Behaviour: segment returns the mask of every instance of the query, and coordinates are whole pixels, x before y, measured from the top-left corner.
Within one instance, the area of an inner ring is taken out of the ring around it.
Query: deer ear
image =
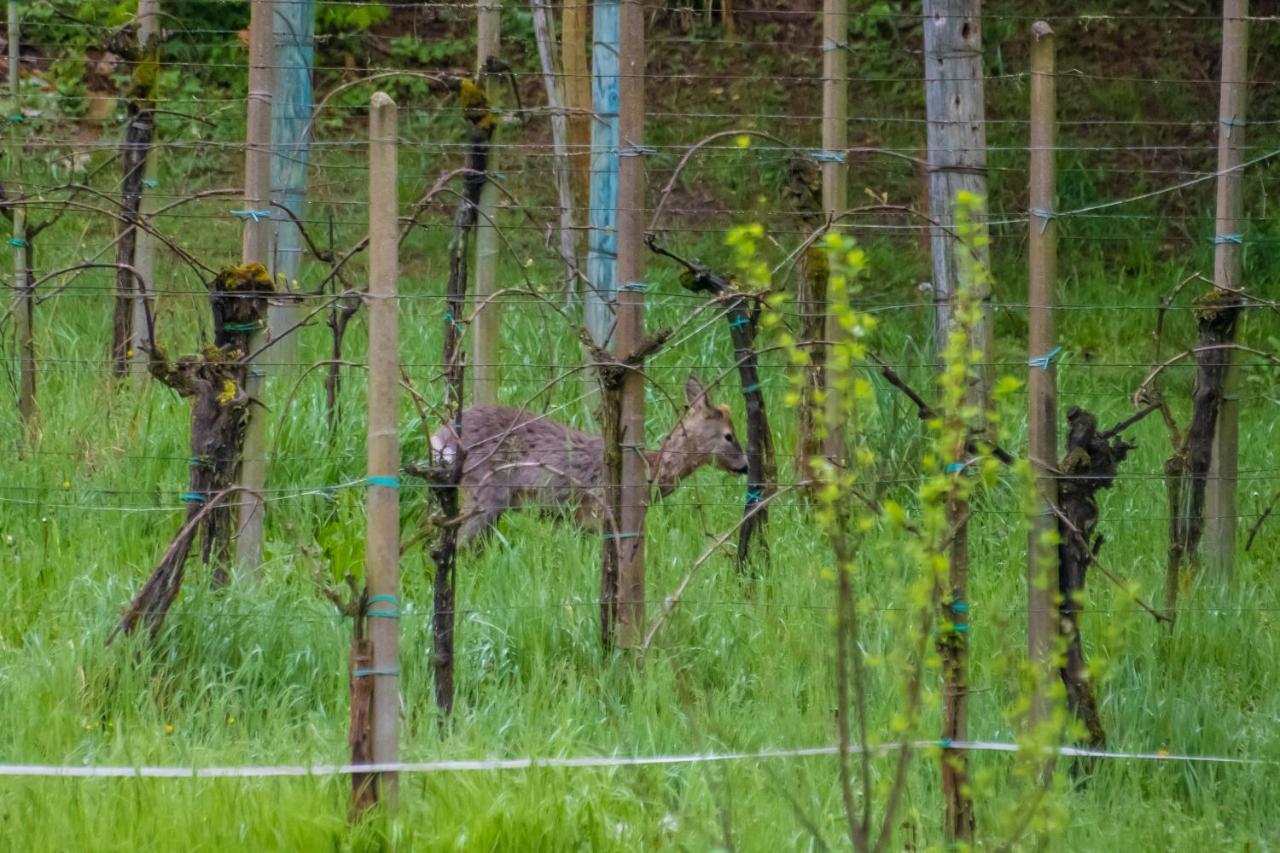
[[[691,373],[687,378],[685,386],[685,393],[687,405],[691,408],[700,403],[704,406],[711,406],[707,396],[707,390],[697,378]]]

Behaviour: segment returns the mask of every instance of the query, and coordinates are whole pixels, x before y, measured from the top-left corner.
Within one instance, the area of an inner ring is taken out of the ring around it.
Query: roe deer
[[[463,410],[461,444],[466,451],[461,480],[463,507],[460,539],[463,544],[485,535],[505,511],[526,504],[546,511],[573,510],[576,524],[598,530],[604,528],[604,446],[602,436],[582,432],[529,411],[499,406],[479,405]],[[650,483],[664,497],[672,493],[680,481],[705,465],[713,464],[727,472],[743,475],[747,472],[747,458],[736,437],[727,406],[713,406],[703,385],[691,375],[685,386],[687,411],[657,449],[645,451]],[[453,463],[460,444],[451,424],[439,428],[430,438],[433,462]]]

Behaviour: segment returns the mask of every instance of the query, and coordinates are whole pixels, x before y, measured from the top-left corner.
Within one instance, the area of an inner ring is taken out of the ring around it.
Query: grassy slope
[[[134,392],[100,369],[107,326],[102,275],[41,306],[43,440],[36,456],[4,465],[0,592],[10,607],[0,626],[0,754],[5,760],[62,763],[287,763],[344,759],[347,628],[315,591],[312,576],[330,569],[315,551],[339,529],[359,535],[358,491],[294,498],[292,491],[360,478],[363,469],[362,384],[355,373],[345,391],[346,427],[327,443],[319,379],[313,374],[288,410],[279,407],[270,562],[260,575],[212,593],[196,568],[160,643],[101,645],[118,612],[172,533],[186,470],[186,406],[153,385]],[[736,578],[727,553],[707,563],[643,671],[600,656],[596,643],[596,542],[526,516],[503,522],[504,543],[462,568],[458,715],[442,739],[430,701],[427,562],[419,549],[405,559],[407,613],[404,619],[405,756],[638,754],[819,744],[832,740],[831,585],[822,571],[829,559],[798,505],[786,503],[770,525],[775,564],[756,581]],[[809,847],[806,819],[835,843],[842,821],[831,759],[684,768],[508,772],[404,779],[402,820],[348,829],[341,781],[93,782],[0,779],[0,815],[15,846],[33,849],[166,849],[361,848],[389,838],[404,848],[515,849],[704,849],[722,844],[726,824],[741,850]],[[1172,639],[1096,577],[1085,628],[1114,747],[1280,757],[1274,534],[1265,530],[1230,591],[1193,583]],[[1207,188],[1141,210],[1166,217],[1157,242],[1143,224],[1067,223],[1063,249],[1063,302],[1130,306],[1104,311],[1063,311],[1059,324],[1070,355],[1060,376],[1063,404],[1087,404],[1109,422],[1130,411],[1126,397],[1144,372],[1155,298],[1188,270],[1204,268]],[[1056,796],[1057,849],[1265,848],[1275,843],[1276,768],[1109,762],[1087,786]],[[1010,738],[1022,639],[1022,529],[1015,497],[1004,487],[983,497],[974,543],[972,736]],[[1158,473],[1168,440],[1150,420],[1135,430],[1140,448],[1103,504],[1106,562],[1153,600],[1161,586],[1166,508]],[[653,607],[740,509],[740,483],[706,473],[653,511],[648,548]],[[774,216],[779,156],[758,150],[714,159],[691,179],[717,206],[758,211],[688,222],[764,218],[781,234],[789,220]],[[528,401],[577,351],[526,304],[507,313],[505,400]],[[900,646],[908,567],[899,565],[891,532],[875,532],[859,577],[868,613],[867,653],[881,659]],[[1243,390],[1243,512],[1269,493],[1277,464],[1272,370],[1258,370]],[[698,105],[812,114],[807,98],[742,81],[708,94],[655,85],[654,99],[672,112]],[[1005,756],[978,756],[980,835],[994,844],[1014,821],[1027,793]],[[1117,161],[1083,151],[1064,167],[1064,207],[1146,188]],[[870,296],[883,303],[905,303],[927,267],[914,242],[873,242]],[[879,386],[875,428],[886,478],[910,472],[918,449],[912,417],[890,390]],[[425,300],[404,303],[404,358],[414,379],[434,399],[429,363],[438,357],[439,308]],[[939,842],[935,766],[916,762],[897,846]],[[361,209],[339,204],[362,194],[356,155],[326,149],[322,196],[336,203],[340,245],[360,234]],[[658,357],[652,373],[674,392],[689,367],[729,364],[728,337],[715,328]],[[1063,112],[1202,112],[1203,99],[1152,105],[1130,86],[1085,87]],[[429,295],[442,290],[442,228],[406,244],[404,293]],[[109,236],[103,223],[75,222],[44,238],[41,264],[58,265]],[[882,351],[917,361],[924,306],[883,313]],[[174,219],[170,229],[211,261],[237,245],[233,225]],[[165,177],[176,185],[217,185],[235,172],[233,160],[174,158]],[[1021,237],[1012,227],[997,235],[997,280],[1003,300],[1018,301]],[[165,299],[160,332],[173,352],[190,345],[197,300]],[[688,305],[664,270],[656,275],[651,326],[680,321]],[[892,677],[873,672],[871,731],[887,733],[900,701]],[[1001,312],[999,359],[1017,375],[1025,340],[1021,311]],[[446,164],[420,149],[405,152],[403,198],[410,198]],[[666,120],[651,128],[659,144],[687,143],[730,122]],[[781,449],[791,446],[791,424],[780,403],[786,379],[775,362],[765,378]],[[918,145],[919,127],[883,122],[863,130],[873,144]],[[912,174],[868,167],[862,182],[900,197],[911,192]],[[561,415],[583,425],[591,421],[570,381],[534,404],[568,405]],[[537,232],[513,232],[539,278],[555,275]],[[536,199],[546,186],[511,157],[512,187]],[[913,115],[913,95],[896,86],[874,113]],[[406,455],[420,455],[424,429],[405,406]],[[444,118],[406,116],[409,140],[439,131]],[[677,238],[707,259],[720,257],[715,235]],[[1010,446],[1021,446],[1022,416],[1016,405],[1004,415]],[[673,416],[657,393],[650,396],[654,436]],[[326,352],[323,328],[305,334],[304,361]],[[993,117],[1018,115],[1016,94],[993,97]],[[1245,332],[1264,346],[1272,323],[1260,311]],[[422,495],[406,488],[406,526],[417,524]],[[733,68],[735,49],[702,46],[703,52]],[[170,266],[169,288],[194,288],[190,275]],[[1188,340],[1188,312],[1178,312],[1169,336]],[[993,206],[1016,210],[1013,176]],[[363,321],[357,321],[348,352],[364,353]],[[1270,278],[1258,251],[1249,256],[1256,281]],[[1017,40],[1009,36],[1000,55],[1016,69]],[[16,435],[12,412],[3,412],[0,434]],[[764,56],[752,73],[781,74]],[[291,380],[277,379],[271,399],[280,401]],[[124,514],[102,506],[159,509]],[[1186,391],[1185,371],[1168,388]]]

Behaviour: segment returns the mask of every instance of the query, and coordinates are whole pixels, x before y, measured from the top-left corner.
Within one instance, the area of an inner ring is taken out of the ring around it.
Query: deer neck
[[[697,454],[669,451],[670,435],[658,449],[645,451],[650,477],[650,483],[657,488],[661,497],[665,498],[673,492],[681,481],[697,470],[701,463]]]

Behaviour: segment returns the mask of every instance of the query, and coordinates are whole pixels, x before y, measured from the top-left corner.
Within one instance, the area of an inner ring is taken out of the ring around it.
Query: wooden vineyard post
[[[14,252],[13,271],[15,330],[19,352],[18,409],[26,442],[33,440],[37,434],[36,383],[36,364],[34,342],[34,299],[27,262],[26,208],[17,205],[13,209],[11,246]],[[11,99],[10,116],[21,116],[20,67],[20,15],[17,0],[8,0],[8,80]],[[17,181],[21,172],[22,144],[21,121],[10,121],[9,158],[8,171],[14,193],[22,191]]]
[[[644,220],[645,184],[643,158],[645,75],[645,12],[639,3],[629,0],[621,3],[619,53],[620,77],[618,134],[621,147],[616,197],[617,245],[617,330],[614,352],[626,358],[640,349],[644,336]],[[643,643],[645,612],[645,517],[648,494],[647,462],[642,450],[645,446],[645,380],[638,368],[627,372],[622,386],[621,433],[622,460],[618,541],[618,629],[621,648],[638,650]]]
[[[500,312],[497,303],[491,301],[475,313],[471,329],[471,344],[470,375],[472,383],[472,398],[475,404],[493,404],[497,402],[497,392],[500,379],[498,367],[500,348]],[[478,307],[497,290],[497,270],[499,251],[499,234],[494,221],[498,208],[498,190],[491,180],[486,180],[480,192],[480,200],[475,222],[475,266],[474,305]],[[487,102],[492,106],[496,89],[488,66],[499,58],[501,9],[499,0],[482,0],[479,7],[476,64],[476,79],[485,85]],[[487,175],[492,176],[497,170],[494,147],[488,149]]]
[[[1029,731],[1040,734],[1051,719],[1050,692],[1055,673],[1057,608],[1055,598],[1058,563],[1057,549],[1052,543],[1059,526],[1052,506],[1058,502],[1058,483],[1053,474],[1058,457],[1054,309],[1056,280],[1056,171],[1055,162],[1056,118],[1055,35],[1047,21],[1036,21],[1032,28],[1031,71],[1029,240],[1028,433],[1029,456],[1036,478],[1038,502],[1028,536],[1027,593],[1028,656],[1033,668],[1035,684],[1027,719]],[[1046,762],[1046,777],[1053,764]]]
[[[398,615],[400,590],[398,489],[400,464],[398,434],[399,380],[399,351],[397,285],[398,272],[397,137],[397,107],[390,97],[379,91],[370,100],[369,270],[368,519],[366,558],[368,635],[372,653],[372,756],[374,764],[393,764],[399,760],[398,727],[400,704]],[[389,772],[378,773],[378,800],[389,807],[396,803],[397,775]]]
[[[137,273],[134,283],[136,290],[132,304],[133,354],[131,360],[131,372],[139,382],[144,381],[148,373],[149,351],[152,345],[147,320],[150,310],[151,297],[143,290],[154,286],[156,246],[155,237],[145,228],[137,228],[134,237],[135,243],[132,263]],[[154,56],[159,70],[159,40],[162,34],[160,0],[139,0],[137,16],[138,26],[138,45],[142,54]],[[141,197],[138,216],[142,222],[149,222],[156,206],[156,195],[152,190],[157,186],[159,171],[157,153],[152,145],[147,148],[142,177]],[[148,48],[154,42],[155,53],[151,55]]]
[[[564,0],[561,40],[564,104],[568,113],[568,148],[570,153],[573,190],[580,204],[585,204],[589,198],[591,180],[592,156],[591,150],[592,140],[592,78],[587,59],[587,20],[588,0]]]
[[[143,285],[134,274],[139,227],[148,161],[155,128],[155,103],[158,79],[159,43],[154,10],[139,9],[150,12],[145,19],[149,26],[139,26],[133,68],[125,99],[127,114],[120,150],[122,169],[118,234],[116,245],[116,296],[114,306],[111,350],[113,374],[122,378],[129,370],[132,352],[136,354],[138,329],[135,320],[140,299],[144,298]]]
[[[1243,202],[1241,164],[1245,155],[1245,132],[1247,103],[1248,49],[1247,34],[1248,0],[1223,0],[1222,49],[1218,141],[1214,284],[1219,293],[1243,289],[1242,272],[1243,242]],[[1238,367],[1230,350],[1224,350],[1220,357],[1228,366],[1212,449],[1212,459],[1206,499],[1206,565],[1228,580],[1233,573],[1237,518],[1238,434]]]
[[[292,217],[302,220],[305,215],[310,131],[312,124],[312,74],[316,12],[316,0],[290,0],[275,4],[273,51],[274,76],[271,121],[271,182],[273,254],[274,271],[279,289],[287,293],[294,291],[304,251],[301,231]],[[268,316],[270,335],[275,342],[265,361],[287,370],[298,361],[297,333],[288,333],[302,317],[301,303],[286,299],[270,306]]]
[[[848,175],[844,152],[848,147],[848,0],[824,0],[822,35],[823,72],[822,165],[822,202],[824,216],[830,221],[848,208]],[[830,394],[827,387],[827,432],[823,442],[824,455],[830,460],[841,460],[844,455],[844,431],[839,422],[841,415],[836,405],[838,395]],[[833,342],[841,333],[839,324],[824,300],[820,303],[812,302],[825,313],[824,338]],[[823,354],[817,361],[825,365],[825,347],[821,347]],[[833,376],[824,371],[825,381],[829,383]]]
[[[574,222],[576,204],[572,185],[571,162],[568,140],[568,122],[564,110],[566,89],[557,72],[552,48],[554,44],[552,24],[546,0],[532,0],[531,5],[535,34],[551,121],[554,155],[554,170],[559,208],[559,233],[560,251],[565,268],[565,301],[574,301],[579,280],[579,271]]]
[[[270,271],[270,241],[272,70],[271,65],[273,13],[274,0],[252,0],[251,8],[245,163],[245,209],[233,213],[244,220],[242,263],[262,263]],[[237,527],[236,564],[243,569],[254,569],[262,563],[265,504],[261,495],[266,479],[266,421],[264,409],[251,405],[245,410],[247,419],[239,485],[244,491],[239,495],[240,513]],[[260,399],[263,384],[261,370],[256,364],[249,363],[245,390],[251,399]],[[256,350],[266,339],[265,330],[260,329],[250,338],[250,347]]]
[[[930,210],[932,221],[933,291],[936,308],[934,338],[939,353],[952,321],[951,302],[967,255],[956,245],[954,208],[958,194],[965,191],[985,201],[987,197],[985,119],[980,0],[925,0],[923,17],[925,61]],[[983,359],[973,394],[974,402],[989,400],[991,384],[992,330],[990,301],[983,299],[981,322],[975,331]],[[974,219],[977,229],[971,253],[984,268],[989,268],[989,251],[986,215]]]

